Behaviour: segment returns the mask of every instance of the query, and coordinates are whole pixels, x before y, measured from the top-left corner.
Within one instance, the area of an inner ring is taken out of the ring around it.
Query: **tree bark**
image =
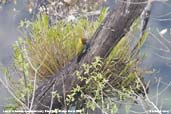
[[[147,0],[131,0],[131,4],[127,3],[127,0],[118,0],[117,4],[116,4],[114,9],[108,14],[104,21],[94,34],[90,41],[90,47],[86,54],[82,57],[78,63],[77,62],[77,58],[75,58],[69,63],[59,72],[53,77],[47,81],[44,82],[36,91],[36,93],[34,97],[34,100],[32,109],[37,110],[49,110],[51,103],[52,92],[55,91],[62,97],[60,99],[54,98],[53,100],[52,109],[57,108],[62,109],[65,105],[65,97],[71,90],[71,89],[77,85],[80,85],[81,83],[76,77],[73,73],[77,70],[79,70],[80,64],[85,63],[90,63],[93,59],[94,57],[99,56],[103,58],[107,57],[110,53],[113,48],[120,40],[129,30],[131,25],[136,18],[141,14],[143,10],[146,5]]]

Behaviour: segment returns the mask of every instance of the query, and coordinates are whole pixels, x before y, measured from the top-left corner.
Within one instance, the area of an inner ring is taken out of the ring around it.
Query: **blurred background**
[[[142,64],[142,68],[147,69],[153,70],[154,72],[155,73],[151,74],[145,76],[146,81],[151,80],[150,87],[149,95],[152,101],[156,102],[157,97],[159,98],[157,104],[157,106],[161,108],[166,110],[170,110],[171,108],[171,96],[170,98],[171,92],[171,0],[166,1],[168,2],[154,2],[152,9],[152,13],[149,24],[148,23],[148,28],[150,32],[144,46],[143,45],[142,54],[143,54],[147,55],[146,56]],[[0,65],[5,66],[9,66],[12,62],[12,54],[13,56],[12,47],[13,43],[15,42],[20,35],[19,32],[18,27],[20,20],[28,19],[31,20],[34,13],[38,10],[34,7],[33,7],[29,0],[10,0],[6,2],[2,0],[0,0],[0,56]],[[4,87],[0,84],[0,113],[3,111],[4,105],[9,103],[10,97],[9,93],[8,93]],[[114,5],[115,1],[113,0],[109,0],[103,5],[111,7]],[[4,74],[0,71],[0,78],[4,78]],[[158,96],[154,97],[159,90],[162,93]],[[135,111],[137,110],[135,109],[131,109]]]

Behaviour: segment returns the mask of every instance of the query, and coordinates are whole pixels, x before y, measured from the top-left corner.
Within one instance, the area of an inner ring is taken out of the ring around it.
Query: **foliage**
[[[77,56],[77,53],[80,49],[77,48],[79,38],[83,37],[90,38],[97,28],[102,22],[106,14],[107,10],[104,8],[101,13],[100,17],[95,21],[91,21],[85,18],[80,17],[73,21],[59,20],[56,25],[49,26],[49,21],[48,16],[44,15],[38,15],[37,20],[33,22],[27,20],[21,21],[19,27],[21,31],[23,38],[19,37],[13,46],[14,52],[14,66],[13,73],[9,74],[9,78],[13,78],[12,74],[18,75],[18,80],[9,80],[10,82],[12,81],[12,88],[15,92],[16,97],[23,101],[28,102],[30,96],[34,90],[32,86],[36,86],[41,83],[41,81],[48,77],[52,76],[60,70],[66,64],[73,58]],[[16,102],[15,108],[19,107],[18,102]],[[36,80],[36,85],[33,84],[34,80]]]
[[[87,19],[81,18],[80,18],[74,22],[67,22],[63,20],[60,20],[57,24],[57,25],[49,27],[48,22],[48,18],[46,15],[42,16],[38,16],[38,20],[32,23],[27,21],[25,22],[21,21],[21,27],[24,26],[31,29],[33,31],[28,35],[31,37],[26,37],[23,41],[20,37],[19,39],[14,45],[14,58],[15,64],[20,70],[27,71],[26,74],[27,74],[34,71],[31,70],[35,70],[31,66],[35,67],[36,69],[41,63],[41,67],[40,67],[38,72],[39,76],[43,78],[46,77],[53,75],[57,72],[68,62],[74,57],[75,57],[77,53],[80,49],[77,49],[78,42],[79,38],[84,37],[88,39],[90,38],[104,18],[106,11],[107,10],[103,9],[102,12],[97,21],[88,21]],[[30,65],[29,60],[32,64],[32,66]],[[43,62],[42,64],[42,60],[44,60]]]
[[[139,19],[136,19],[133,23],[131,27],[130,26],[130,30],[121,40],[115,47],[116,48],[113,48],[111,53],[110,54],[107,59],[107,61],[111,61],[113,59],[120,59],[122,61],[129,61],[130,57],[131,59],[131,55],[132,51],[131,53],[130,43],[132,39],[131,39],[136,32],[137,32],[139,23]],[[142,46],[144,42],[142,42],[141,44]],[[140,49],[141,49],[141,47],[137,48]]]
[[[67,97],[68,104],[75,101],[76,103],[77,109],[83,108],[84,113],[88,113],[86,112],[90,110],[95,110],[99,109],[103,112],[111,114],[118,112],[118,107],[119,109],[118,103],[113,99],[116,99],[121,102],[123,101],[126,102],[134,102],[135,99],[137,94],[141,94],[144,95],[143,87],[147,86],[145,84],[141,85],[142,82],[143,84],[143,80],[139,66],[140,62],[138,57],[132,58],[131,55],[131,49],[129,46],[131,35],[137,31],[138,23],[139,23],[138,18],[133,24],[131,28],[132,30],[115,46],[110,54],[107,58],[104,58],[96,57],[94,61],[90,64],[82,64],[82,68],[75,72],[77,78],[83,82],[84,83],[79,86],[75,87]],[[141,39],[143,39],[138,44],[138,49],[136,50],[140,50],[144,42],[146,37],[145,37],[147,33],[145,31],[145,35],[143,35]],[[126,107],[125,111],[128,113],[129,111],[130,106]],[[77,98],[79,94],[79,99],[75,99],[75,95]],[[84,106],[80,107],[80,104],[84,104]]]
[[[129,102],[127,101],[132,102],[136,99],[134,95],[135,93],[138,94],[144,94],[143,91],[142,86],[140,83],[138,78],[141,78],[140,74],[137,79],[137,73],[140,72],[136,69],[132,70],[135,66],[136,68],[137,64],[136,62],[132,60],[127,63],[122,63],[118,59],[118,61],[114,60],[110,62],[108,60],[107,62],[103,59],[99,57],[96,57],[94,61],[90,64],[82,64],[81,70],[75,72],[75,73],[77,77],[83,84],[74,88],[73,89],[69,95],[67,96],[67,100],[68,104],[73,103],[71,102],[76,102],[77,109],[83,108],[84,112],[85,110],[85,114],[87,110],[94,110],[98,107],[103,113],[103,111],[110,114],[116,113],[118,110],[118,105],[114,100],[114,99],[118,99],[120,101]],[[85,104],[81,107],[80,108],[80,104]],[[121,68],[118,67],[121,66]],[[74,99],[77,98],[79,99]],[[130,101],[128,100],[131,99]]]
[[[23,34],[24,38],[19,38],[16,42],[13,47],[14,51],[14,66],[16,67],[17,71],[21,73],[23,77],[19,79],[15,85],[15,88],[19,88],[16,92],[17,97],[24,101],[28,101],[30,96],[34,90],[34,86],[38,86],[33,83],[39,76],[39,80],[43,80],[54,75],[70,61],[77,56],[77,53],[80,49],[77,48],[79,38],[85,37],[89,40],[97,28],[103,21],[107,10],[103,9],[99,18],[95,21],[91,21],[84,18],[80,17],[75,20],[69,21],[63,20],[59,20],[54,26],[49,26],[49,21],[48,16],[44,15],[38,15],[36,22],[22,21],[21,22],[19,27],[27,30],[27,34]],[[112,113],[116,113],[118,110],[117,102],[116,104],[112,99],[118,99],[122,101],[125,100],[132,99],[133,102],[135,96],[133,96],[134,93],[143,94],[142,89],[139,81],[138,83],[137,76],[141,79],[141,75],[137,69],[139,64],[136,58],[131,58],[131,53],[129,45],[130,35],[126,35],[118,44],[116,47],[114,47],[109,57],[105,58],[96,57],[94,61],[90,64],[82,64],[80,70],[75,72],[77,78],[84,84],[78,85],[72,89],[71,93],[68,94],[66,98],[67,105],[71,105],[75,104],[77,109],[82,109],[85,113],[89,110],[95,110],[98,108],[105,112]],[[135,32],[138,25],[138,21],[135,21],[132,28],[133,28],[132,32]],[[52,92],[52,96],[55,97],[60,98],[57,92]],[[141,48],[143,44],[139,44],[139,48]]]

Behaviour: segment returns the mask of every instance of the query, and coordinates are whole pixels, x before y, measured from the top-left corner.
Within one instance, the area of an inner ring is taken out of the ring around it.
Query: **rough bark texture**
[[[81,84],[81,83],[74,75],[75,70],[78,70],[80,65],[81,64],[85,62],[87,63],[91,62],[94,57],[99,56],[103,58],[107,57],[111,51],[112,49],[127,32],[128,32],[131,25],[136,18],[140,15],[144,8],[146,4],[147,3],[143,3],[147,0],[129,0],[134,3],[132,4],[127,4],[126,1],[122,0],[118,0],[118,1],[115,7],[108,15],[105,19],[103,24],[98,28],[96,32],[93,36],[90,42],[90,47],[88,51],[85,55],[85,56],[81,58],[81,59],[78,64],[76,58],[74,59],[69,63],[59,72],[52,78],[42,84],[36,91],[33,107],[34,110],[49,110],[51,102],[52,91],[56,91],[61,97],[59,102],[59,99],[54,98],[52,108],[63,108],[64,106],[64,102],[65,96],[69,93],[71,89],[77,85]]]

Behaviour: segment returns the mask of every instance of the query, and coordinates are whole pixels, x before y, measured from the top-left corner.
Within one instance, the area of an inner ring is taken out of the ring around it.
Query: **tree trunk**
[[[145,6],[147,1],[145,0],[129,0],[132,2],[127,4],[127,0],[118,0],[116,5],[114,9],[110,12],[101,25],[94,34],[90,41],[90,47],[86,54],[80,59],[79,63],[77,63],[77,58],[75,58],[62,69],[53,77],[47,81],[42,84],[36,91],[36,93],[34,97],[34,100],[32,109],[37,110],[49,110],[51,103],[52,92],[55,91],[62,97],[60,99],[54,98],[53,100],[52,109],[57,108],[61,109],[64,108],[65,104],[65,97],[71,90],[71,89],[77,85],[80,85],[81,83],[76,77],[73,73],[77,70],[79,70],[80,64],[85,63],[90,63],[93,59],[94,57],[99,56],[103,58],[107,57],[110,53],[113,48],[120,40],[129,30],[131,25],[136,18],[141,14]]]

